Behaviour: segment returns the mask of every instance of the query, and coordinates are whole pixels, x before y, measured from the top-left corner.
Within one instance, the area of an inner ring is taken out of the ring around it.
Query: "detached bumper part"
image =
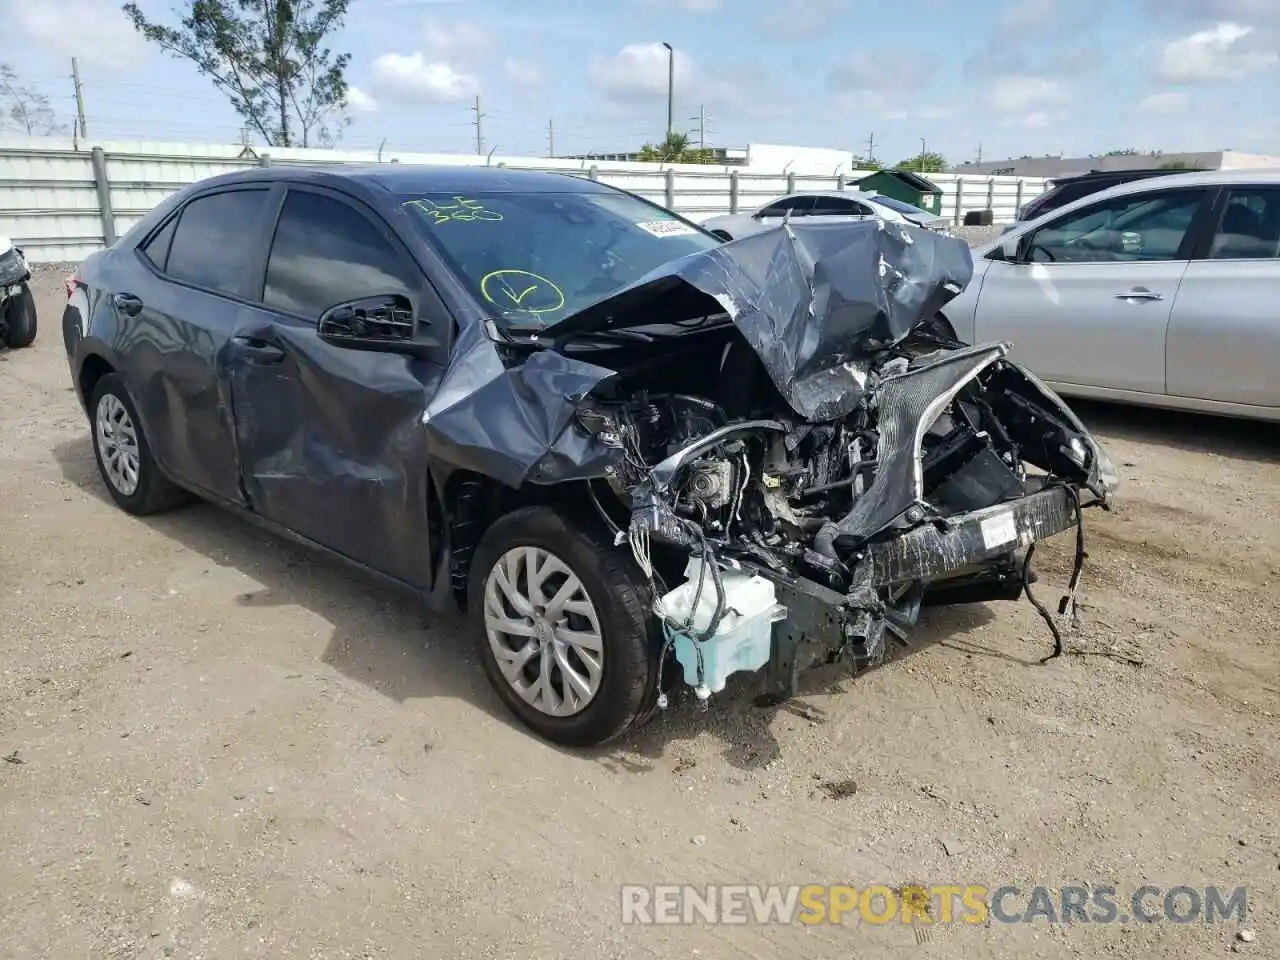
[[[877,586],[890,586],[921,580],[939,580],[979,563],[995,559],[1015,549],[1028,547],[1033,543],[1067,531],[1076,525],[1075,502],[1070,491],[1062,486],[1053,486],[1015,501],[962,515],[945,521],[945,527],[924,525],[887,541],[869,546],[866,555],[873,568],[872,579]]]
[[[922,598],[916,585],[923,581],[944,586],[946,579],[985,567],[1017,550],[1031,548],[1037,542],[1073,529],[1077,523],[1075,491],[1055,485],[1014,501],[921,526],[886,541],[869,545],[859,569],[866,572],[848,596],[806,579],[783,579],[762,570],[763,575],[775,577],[779,601],[788,608],[789,618],[774,625],[773,648],[767,672],[767,697],[774,703],[794,695],[799,670],[846,656],[855,669],[877,665],[885,656],[884,635],[901,619],[908,627],[918,614]],[[877,595],[903,593],[899,607],[877,601]],[[1022,571],[1018,571],[1010,598],[1022,589]]]

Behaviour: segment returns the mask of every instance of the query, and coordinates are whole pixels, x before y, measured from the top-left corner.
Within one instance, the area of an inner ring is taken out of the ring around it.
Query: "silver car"
[[[1268,420],[1280,420],[1280,170],[1233,170],[1179,174],[1127,183],[1089,196],[1013,228],[995,242],[974,251],[975,274],[967,289],[946,307],[945,314],[961,341],[1013,343],[1013,356],[1064,395]]]
[[[876,217],[893,222],[903,222],[943,232],[947,232],[947,219],[894,198],[852,190],[792,194],[769,203],[752,212],[717,216],[702,222],[703,227],[728,239],[737,239],[775,226],[789,216],[793,219],[804,218],[808,222],[848,222]]]

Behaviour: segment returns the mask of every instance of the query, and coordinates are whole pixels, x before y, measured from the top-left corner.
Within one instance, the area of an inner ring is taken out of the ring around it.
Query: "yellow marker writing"
[[[550,279],[531,272],[517,269],[494,270],[482,277],[479,285],[482,296],[489,302],[503,308],[514,308],[524,312],[536,314],[554,312],[563,308],[566,301],[562,290]]]

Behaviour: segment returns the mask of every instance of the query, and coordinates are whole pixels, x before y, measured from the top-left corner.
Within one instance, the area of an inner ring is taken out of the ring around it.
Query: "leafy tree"
[[[852,159],[852,165],[854,170],[870,170],[874,171],[883,169],[883,164],[875,158],[855,156]]]
[[[895,165],[894,169],[919,173],[937,173],[946,171],[947,162],[941,154],[933,152],[926,152],[901,160]]]
[[[346,53],[334,54],[325,39],[344,22],[349,0],[187,0],[177,28],[147,20],[136,2],[128,2],[122,7],[138,31],[170,56],[189,61],[227,96],[234,109],[273,147],[309,146],[312,140],[330,144],[348,122],[345,113],[347,90],[345,71],[351,56]]]
[[[0,126],[10,126],[27,135],[53,135],[63,132],[63,126],[59,122],[47,96],[36,90],[20,83],[14,70],[7,64],[0,63]]]
[[[639,160],[647,162],[683,163],[704,163],[708,164],[717,162],[713,150],[694,148],[690,146],[690,137],[686,134],[672,132],[656,145],[646,143],[639,152]]]
[[[1135,156],[1139,154],[1139,152],[1136,148],[1131,147],[1127,148],[1115,149],[1106,152],[1104,156],[1112,157],[1131,156]]]

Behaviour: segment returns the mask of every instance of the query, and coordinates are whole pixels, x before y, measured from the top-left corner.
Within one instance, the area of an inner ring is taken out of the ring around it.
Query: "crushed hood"
[[[896,344],[963,290],[973,276],[973,261],[966,241],[906,224],[871,220],[836,224],[784,224],[666,264],[613,295],[545,329],[543,336],[557,338],[623,327],[675,322],[724,311],[754,349],[780,393],[799,415],[812,422],[835,419],[851,411],[862,398],[873,354]]]

